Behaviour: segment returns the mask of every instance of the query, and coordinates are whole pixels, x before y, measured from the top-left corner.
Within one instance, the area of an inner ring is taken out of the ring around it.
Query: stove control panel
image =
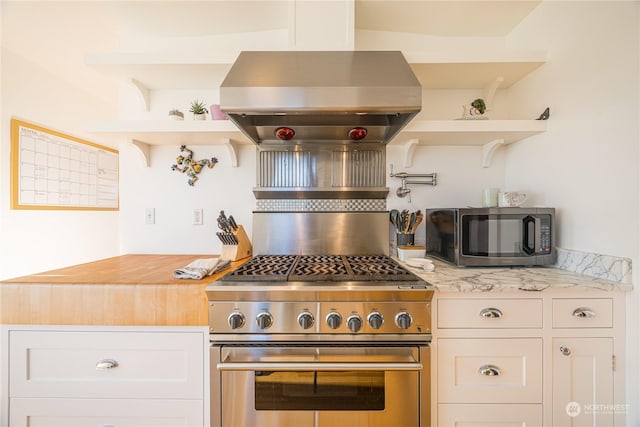
[[[292,302],[288,301],[260,302],[243,301],[239,302],[212,302],[209,305],[210,334],[307,334],[311,333],[322,334],[424,334],[431,333],[430,322],[430,302],[415,302],[386,301],[374,302]]]

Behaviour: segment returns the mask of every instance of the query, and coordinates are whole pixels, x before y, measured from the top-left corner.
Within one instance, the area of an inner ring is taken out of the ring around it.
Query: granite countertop
[[[473,292],[534,291],[573,290],[586,291],[591,290],[624,292],[632,290],[633,286],[629,284],[610,281],[551,267],[457,267],[438,260],[432,260],[435,266],[434,272],[427,272],[420,268],[414,268],[400,261],[405,266],[412,272],[431,284],[440,292]]]

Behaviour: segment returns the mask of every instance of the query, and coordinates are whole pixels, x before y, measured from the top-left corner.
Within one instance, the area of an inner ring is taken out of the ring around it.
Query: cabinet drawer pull
[[[501,369],[498,367],[494,365],[483,365],[479,368],[478,372],[482,375],[489,376],[499,376],[501,373]]]
[[[503,313],[499,309],[495,308],[486,308],[482,310],[481,310],[479,314],[481,318],[498,318],[502,317]]]
[[[596,316],[596,312],[588,308],[584,307],[579,307],[574,310],[572,314],[574,317],[583,318],[591,318]]]
[[[110,359],[102,359],[96,363],[96,369],[99,370],[106,370],[115,368],[119,366],[119,365],[116,360]]]
[[[560,348],[560,352],[565,356],[570,356],[571,354],[571,349],[565,346],[561,346]]]

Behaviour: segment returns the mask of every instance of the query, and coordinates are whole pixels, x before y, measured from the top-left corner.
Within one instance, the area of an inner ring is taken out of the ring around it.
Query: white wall
[[[68,62],[69,56],[88,40],[77,35],[90,34],[90,28],[102,36],[100,16],[87,13],[87,21],[78,22],[77,17],[56,9],[55,4],[29,4],[13,2],[2,2],[1,99],[0,126],[0,238],[0,279],[4,279],[117,255],[119,250],[118,212],[82,211],[10,210],[10,119],[14,117],[82,138],[97,142],[93,136],[82,132],[84,121],[93,116],[111,114],[111,108],[104,100],[109,97],[109,83],[85,73],[80,59]],[[99,35],[93,41],[97,47],[108,45]],[[98,86],[104,89],[100,96],[86,89]],[[90,10],[92,6],[78,5],[76,11]],[[68,69],[54,67],[56,61],[72,68]]]
[[[513,116],[535,117],[548,105],[551,110],[548,132],[508,147],[505,159],[505,187],[534,193],[539,203],[557,207],[559,215],[559,243],[561,247],[596,253],[632,258],[634,283],[639,283],[639,222],[640,187],[638,181],[639,145],[639,29],[640,15],[638,2],[544,2],[508,36],[509,47],[547,50],[550,61],[510,89],[509,97],[514,101]],[[639,319],[640,292],[637,286],[627,297],[627,401],[630,405],[626,425],[640,425],[640,414]]]

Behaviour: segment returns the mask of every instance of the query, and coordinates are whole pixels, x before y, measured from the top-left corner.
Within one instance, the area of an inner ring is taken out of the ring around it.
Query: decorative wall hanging
[[[179,147],[181,152],[186,152],[187,156],[179,155],[176,159],[177,164],[173,164],[171,167],[172,170],[181,172],[182,173],[186,173],[189,178],[188,183],[190,186],[194,186],[194,184],[198,179],[197,175],[200,173],[204,166],[212,169],[218,161],[214,156],[210,159],[205,159],[197,161],[193,161],[193,151],[187,148],[185,144]]]

